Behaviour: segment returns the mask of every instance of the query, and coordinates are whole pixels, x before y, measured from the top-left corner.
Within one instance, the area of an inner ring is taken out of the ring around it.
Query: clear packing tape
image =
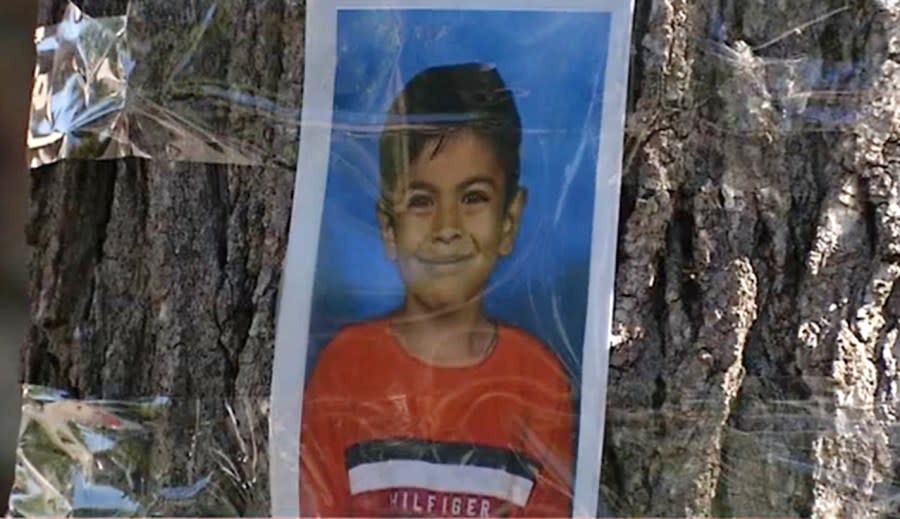
[[[22,392],[22,416],[17,447],[15,480],[9,503],[10,515],[21,517],[172,517],[189,516],[210,517],[269,516],[268,466],[273,457],[293,456],[288,447],[271,449],[266,429],[271,426],[277,434],[291,427],[269,420],[269,398],[221,399],[176,399],[162,396],[127,401],[75,399],[56,389],[25,385]],[[465,516],[466,500],[455,496],[445,500],[446,515]],[[458,453],[469,458],[492,454],[483,448]],[[417,451],[426,460],[434,448]],[[327,419],[338,423],[343,419],[330,414]],[[380,449],[390,449],[392,442],[386,442]]]
[[[156,160],[242,165],[266,164],[284,158],[267,156],[269,128],[293,128],[301,126],[296,100],[291,104],[256,87],[252,79],[204,63],[219,45],[227,45],[227,31],[220,26],[239,23],[227,0],[208,0],[193,3],[203,13],[197,26],[177,34],[166,32],[148,40],[130,30],[131,15],[92,17],[69,3],[59,24],[37,28],[35,35],[37,57],[28,141],[28,161],[33,169],[69,159],[100,160],[133,157]],[[268,515],[268,461],[268,426],[268,397],[245,399],[237,409],[226,401],[212,402],[161,396],[139,401],[91,401],[74,399],[57,390],[27,385],[23,390],[22,420],[18,440],[15,483],[9,504],[13,516],[221,516]],[[832,131],[855,124],[859,92],[835,91],[829,84],[846,83],[861,72],[850,63],[828,69],[818,57],[768,58],[760,55],[774,40],[754,46],[723,42],[712,27],[709,41],[699,42],[715,66],[732,73],[746,90],[741,107],[728,111],[735,119],[707,121],[725,134],[750,134],[759,129],[741,117],[765,102],[776,107],[778,132]],[[804,473],[813,469],[789,455],[834,424],[814,401],[778,403],[783,413],[757,417],[771,433],[746,434],[733,430],[747,456],[772,456],[773,451],[787,454],[768,460],[789,472]],[[610,408],[607,420],[637,427],[650,422],[665,423],[674,418],[656,409],[634,414]],[[787,34],[840,13],[844,8],[798,23]],[[726,476],[734,487],[756,483],[733,470]],[[783,430],[782,423],[806,423],[803,430]],[[642,131],[637,122],[625,131],[636,136]],[[153,72],[139,70],[150,59],[155,64]],[[174,448],[172,442],[187,442],[191,449]],[[189,458],[172,462],[186,451]],[[280,163],[292,171],[296,164]]]
[[[65,159],[103,160],[133,156],[148,159],[242,165],[258,165],[282,158],[267,156],[266,128],[295,128],[301,124],[296,100],[286,102],[255,87],[254,79],[214,65],[217,49],[228,44],[229,27],[239,22],[228,0],[205,0],[194,7],[202,12],[201,22],[185,31],[164,31],[151,37],[130,29],[135,21],[130,14],[93,18],[70,2],[59,24],[37,28],[35,35],[37,55],[28,140],[28,162],[33,169]],[[769,47],[807,27],[841,14],[846,6],[797,25],[780,38],[752,47],[743,42],[723,43],[713,26],[708,41],[698,43],[717,67],[735,74],[745,92],[744,107],[733,111],[734,120],[708,122],[726,134],[750,134],[759,130],[743,121],[740,113],[750,116],[761,108],[778,112],[777,130],[786,133],[833,130],[854,124],[859,92],[835,91],[831,84],[845,83],[861,72],[849,63],[842,68],[826,67],[822,59],[811,56],[772,58],[761,55]],[[629,124],[626,133],[640,134],[640,125]]]
[[[265,454],[268,442],[264,430],[269,406],[267,398],[249,398],[233,405],[223,400],[176,399],[160,397],[128,401],[78,400],[52,388],[25,386],[23,390],[22,420],[16,455],[16,477],[10,500],[10,516],[93,517],[268,516],[266,486],[268,466]],[[771,402],[780,412],[753,416],[758,431],[751,434],[730,427],[735,453],[767,462],[769,472],[776,470],[801,477],[808,476],[814,468],[797,459],[798,445],[813,445],[813,439],[830,430],[834,423],[827,407],[812,399],[804,401]],[[638,413],[610,409],[607,415],[622,427],[643,427],[648,424],[684,420],[682,411],[650,410]],[[729,470],[729,463],[724,464],[725,480],[734,490],[760,484],[757,476]],[[616,496],[603,495],[600,504],[600,516],[608,516],[608,509],[615,506]],[[771,497],[790,498],[796,491],[788,486],[771,492]],[[186,450],[188,456],[181,461],[172,458]],[[189,449],[172,448],[178,442],[190,445]],[[789,423],[804,425],[800,427],[784,427]]]

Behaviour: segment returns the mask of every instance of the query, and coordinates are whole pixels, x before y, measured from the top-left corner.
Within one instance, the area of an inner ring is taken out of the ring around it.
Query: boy
[[[573,419],[568,378],[554,355],[526,333],[490,319],[482,311],[482,293],[497,259],[510,254],[525,202],[525,192],[518,186],[521,125],[516,103],[495,68],[482,64],[464,64],[430,68],[413,77],[391,106],[380,142],[381,199],[377,205],[377,217],[386,255],[396,264],[406,290],[403,304],[387,317],[345,328],[322,350],[305,392],[301,436],[301,516],[568,516],[571,505]]]

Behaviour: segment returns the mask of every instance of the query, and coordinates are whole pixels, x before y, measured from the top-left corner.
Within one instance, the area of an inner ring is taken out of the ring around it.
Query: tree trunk
[[[899,513],[890,496],[898,470],[896,430],[900,299],[893,291],[900,267],[900,4],[896,1],[636,0],[602,493],[604,508],[617,514],[694,515],[880,516]],[[258,114],[223,112],[217,132],[263,143],[262,155],[277,158],[255,168],[157,160],[68,161],[34,171],[29,242],[34,250],[31,272],[32,326],[24,354],[25,381],[71,390],[78,397],[126,399],[159,394],[171,395],[176,405],[157,429],[151,460],[161,485],[189,485],[202,473],[226,474],[213,452],[223,450],[245,474],[213,492],[202,509],[165,509],[161,513],[267,513],[266,408],[273,350],[275,306],[285,248],[296,157],[297,125],[260,108]],[[228,22],[196,37],[221,41],[183,71],[271,100],[288,113],[298,108],[302,75],[303,6],[300,0],[128,1],[130,39],[154,42],[132,80],[150,91],[185,53],[169,36],[196,30],[213,3]],[[85,0],[82,7],[91,16],[125,13],[125,0]],[[41,23],[53,23],[63,1],[43,0]]]
[[[897,2],[749,1],[669,1],[638,2],[622,217],[603,474],[606,500],[615,511],[655,515],[772,515],[830,517],[864,517],[898,513],[890,502],[896,471],[895,392],[898,297],[893,295],[900,259],[898,185],[900,170],[900,6]]]

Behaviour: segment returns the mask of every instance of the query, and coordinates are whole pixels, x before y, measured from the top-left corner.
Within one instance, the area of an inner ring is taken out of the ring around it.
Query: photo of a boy
[[[496,68],[484,63],[464,63],[427,68],[408,81],[388,110],[379,143],[379,200],[374,205],[385,255],[395,265],[405,288],[402,303],[386,316],[345,327],[321,350],[304,392],[300,445],[300,511],[302,516],[568,516],[571,512],[574,423],[570,380],[554,353],[530,334],[485,315],[483,298],[496,263],[503,257],[515,261],[514,242],[528,197],[519,182],[522,126],[515,98]]]

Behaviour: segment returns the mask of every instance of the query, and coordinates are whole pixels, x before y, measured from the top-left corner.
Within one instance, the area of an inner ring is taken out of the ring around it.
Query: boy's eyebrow
[[[423,190],[431,192],[437,191],[437,189],[432,185],[426,182],[419,180],[412,180],[408,185],[407,189],[412,190]]]
[[[496,179],[493,176],[483,175],[473,177],[469,178],[460,184],[459,189],[465,189],[475,184],[484,183],[489,184],[492,188],[497,189],[498,187]]]
[[[492,188],[496,189],[498,188],[496,179],[492,176],[486,175],[479,175],[465,179],[456,189],[463,190],[475,184],[484,183],[489,184]],[[412,180],[408,185],[407,189],[412,190],[423,190],[431,192],[436,192],[438,188],[427,182],[420,180]]]

